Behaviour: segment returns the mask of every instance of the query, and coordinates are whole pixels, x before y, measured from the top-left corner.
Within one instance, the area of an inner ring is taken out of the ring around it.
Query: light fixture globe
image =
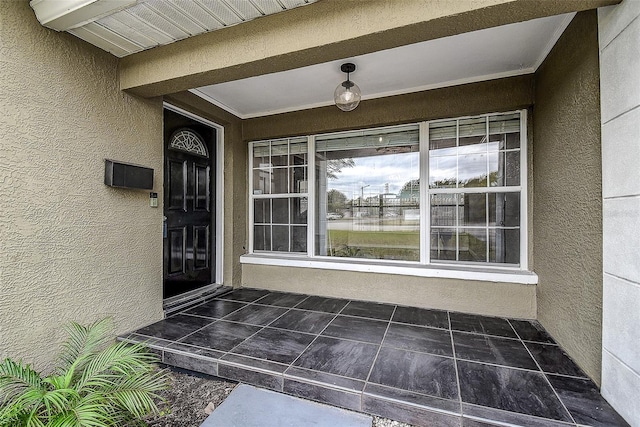
[[[340,84],[336,89],[334,93],[334,100],[337,107],[343,111],[351,111],[355,109],[359,104],[361,99],[361,92],[359,87],[354,83],[348,80]]]
[[[341,66],[341,71],[347,73],[347,79],[336,88],[334,92],[334,102],[339,109],[343,111],[352,111],[359,105],[361,98],[361,92],[359,87],[349,79],[349,73],[355,71],[355,64],[350,63],[346,63]]]

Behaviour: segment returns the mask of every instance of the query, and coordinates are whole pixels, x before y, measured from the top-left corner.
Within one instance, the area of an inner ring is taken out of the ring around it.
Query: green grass
[[[328,243],[330,256],[373,259],[404,260],[415,261],[419,260],[419,232],[402,231],[392,232],[336,230],[329,230],[328,235]]]
[[[383,247],[413,249],[419,249],[419,243],[420,235],[419,231],[397,231],[393,232],[383,231],[362,231],[340,230],[328,230],[328,242],[333,246],[339,246],[343,245],[348,246]]]

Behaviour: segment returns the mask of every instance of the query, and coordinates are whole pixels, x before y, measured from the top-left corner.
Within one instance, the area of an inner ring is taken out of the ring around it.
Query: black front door
[[[166,219],[164,238],[164,299],[213,283],[215,275],[214,248],[214,212],[211,191],[215,189],[213,165],[215,165],[214,152],[216,130],[170,110],[164,110],[165,158],[164,187],[164,215]]]

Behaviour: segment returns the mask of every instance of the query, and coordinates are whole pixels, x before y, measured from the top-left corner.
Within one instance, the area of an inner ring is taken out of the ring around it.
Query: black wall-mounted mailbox
[[[153,189],[153,180],[154,170],[151,168],[105,159],[105,184],[114,187],[149,190]]]

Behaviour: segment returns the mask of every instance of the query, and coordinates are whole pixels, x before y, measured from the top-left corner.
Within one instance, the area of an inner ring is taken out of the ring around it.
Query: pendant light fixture
[[[359,87],[349,79],[349,74],[355,71],[356,67],[354,63],[346,63],[341,65],[341,71],[347,74],[347,79],[336,87],[334,94],[334,100],[337,107],[343,111],[352,111],[359,105],[361,98],[361,92]]]

